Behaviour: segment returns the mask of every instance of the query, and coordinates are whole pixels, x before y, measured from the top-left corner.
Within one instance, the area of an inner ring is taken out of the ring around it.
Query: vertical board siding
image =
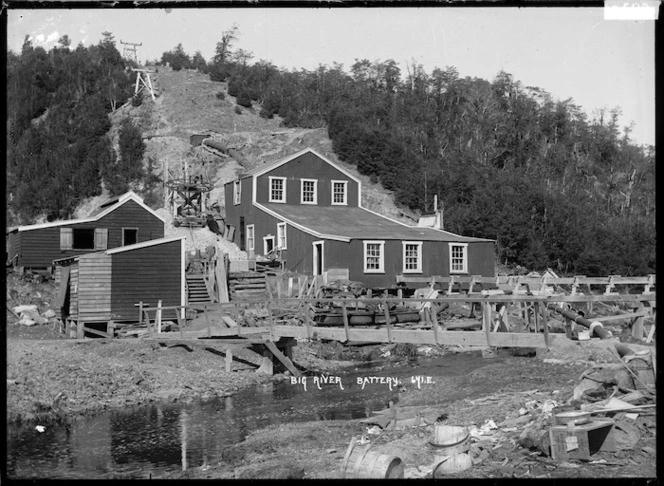
[[[70,301],[69,314],[71,317],[78,318],[78,274],[79,272],[78,267],[78,263],[74,263],[71,267],[70,274]]]
[[[20,255],[18,265],[28,267],[48,267],[53,265],[53,260],[88,253],[95,250],[60,250],[60,228],[108,228],[107,248],[112,249],[122,245],[122,227],[138,227],[138,243],[164,237],[164,223],[158,218],[145,210],[133,200],[129,200],[106,216],[96,221],[63,225],[20,232]]]
[[[111,299],[111,309],[112,319],[138,321],[138,307],[134,306],[141,301],[155,308],[160,299],[163,306],[179,306],[181,302],[181,240],[171,242],[139,249],[112,254]]]
[[[78,297],[78,310],[79,319],[86,321],[107,321],[111,319],[111,256],[106,254],[93,254],[81,256],[78,263],[79,274],[78,275],[79,288]]]

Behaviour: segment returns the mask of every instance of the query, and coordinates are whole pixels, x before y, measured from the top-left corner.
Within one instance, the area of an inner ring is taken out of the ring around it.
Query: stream
[[[369,417],[372,411],[387,408],[390,400],[397,401],[399,386],[392,386],[387,377],[398,377],[401,381],[410,383],[413,377],[453,376],[467,373],[485,364],[474,352],[415,361],[361,366],[331,375],[338,377],[337,383],[323,383],[321,379],[315,384],[313,376],[307,376],[306,389],[303,383],[273,382],[244,389],[231,397],[184,403],[155,404],[71,419],[67,424],[49,426],[41,433],[32,426],[9,427],[7,433],[7,474],[9,478],[37,478],[66,479],[130,477],[145,479],[188,468],[202,467],[219,462],[223,449],[244,440],[249,433],[273,424],[322,420],[343,420]]]

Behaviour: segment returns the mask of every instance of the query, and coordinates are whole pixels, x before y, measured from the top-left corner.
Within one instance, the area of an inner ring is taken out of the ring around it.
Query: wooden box
[[[614,421],[610,419],[597,419],[581,425],[571,426],[563,425],[551,427],[549,432],[551,447],[551,455],[554,460],[578,459],[589,460],[591,455],[599,451],[610,451],[615,450],[615,437],[611,432],[614,425]]]

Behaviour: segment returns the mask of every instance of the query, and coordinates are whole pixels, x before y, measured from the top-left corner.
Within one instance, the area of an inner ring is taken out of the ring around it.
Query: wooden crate
[[[562,460],[575,459],[590,460],[590,456],[599,451],[608,451],[615,450],[615,439],[611,432],[614,425],[614,421],[610,419],[593,420],[586,424],[571,426],[564,425],[551,427],[549,432],[550,436],[551,452],[551,457],[555,460]]]

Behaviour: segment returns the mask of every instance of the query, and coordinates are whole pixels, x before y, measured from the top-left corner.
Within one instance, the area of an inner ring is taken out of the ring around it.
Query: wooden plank
[[[383,301],[386,328],[387,330],[388,342],[392,342],[391,337],[392,339],[391,330],[391,322],[390,324],[391,317],[389,311],[389,307],[386,300],[384,298]]]
[[[614,321],[618,320],[631,319],[637,317],[644,317],[648,314],[644,312],[639,312],[637,313],[633,313],[618,315],[610,316],[594,317],[589,319],[593,321],[603,322]]]
[[[225,364],[226,372],[231,372],[232,368],[232,352],[230,348],[226,348],[225,353]]]
[[[344,328],[346,338],[345,342],[349,342],[349,321],[348,314],[345,302],[342,302],[342,309]]]
[[[89,333],[100,336],[106,338],[110,338],[113,336],[111,336],[106,332],[100,331],[84,326],[83,327],[83,331]]]
[[[541,305],[542,319],[542,323],[543,327],[545,344],[548,349],[550,340],[549,332],[547,308],[545,305]],[[535,304],[539,306],[539,303]]]
[[[485,335],[486,343],[487,346],[491,346],[491,306],[489,302],[482,302],[483,320],[483,327]]]
[[[439,332],[437,314],[435,310],[431,306],[430,310],[431,314],[431,319],[434,332],[434,336],[435,344],[438,345],[439,343]],[[425,307],[424,311],[426,314],[427,310]]]
[[[646,342],[648,344],[651,342],[654,336],[656,325],[657,324],[653,323],[647,337]]]
[[[227,315],[222,315],[221,314],[220,319],[227,327],[232,328],[238,328],[238,325],[236,321],[229,316]]]
[[[543,335],[531,333],[506,333],[491,334],[491,346],[504,347],[533,347],[546,348]],[[484,332],[465,331],[451,331],[439,334],[441,345],[480,346],[484,348],[487,344]],[[418,330],[392,329],[392,342],[399,343],[426,344],[435,344],[434,330]],[[350,328],[349,334],[350,341],[388,343],[387,329],[366,329]],[[343,328],[314,328],[314,338],[341,341],[345,340],[345,332]],[[307,338],[306,329],[302,326],[284,326],[275,326],[275,335],[283,337],[292,337]],[[551,342],[561,338],[568,339],[562,335],[550,335]]]
[[[300,371],[295,367],[290,359],[281,352],[273,342],[268,341],[264,344],[280,362],[290,371],[292,375],[297,377],[301,375]]]

